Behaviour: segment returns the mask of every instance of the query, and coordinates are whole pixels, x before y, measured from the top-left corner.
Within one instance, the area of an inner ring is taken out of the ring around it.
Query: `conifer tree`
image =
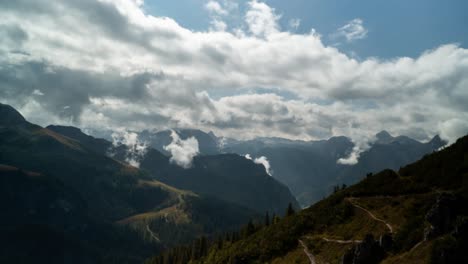
[[[289,216],[293,215],[295,212],[295,210],[293,208],[291,203],[289,203],[287,210],[286,215]]]
[[[265,220],[264,224],[265,226],[269,226],[270,224],[270,217],[268,211],[267,211],[265,215]]]

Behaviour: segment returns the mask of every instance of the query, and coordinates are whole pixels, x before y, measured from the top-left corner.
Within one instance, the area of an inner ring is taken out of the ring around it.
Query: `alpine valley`
[[[2,241],[0,259],[4,263],[142,263],[145,259],[149,263],[300,263],[316,262],[371,263],[384,260],[388,263],[412,263],[430,258],[442,261],[466,261],[460,250],[466,245],[466,211],[462,204],[466,202],[467,162],[467,139],[463,138],[450,147],[437,152],[445,143],[437,136],[425,144],[404,136],[392,137],[386,132],[380,132],[369,150],[363,153],[358,164],[352,166],[338,165],[335,160],[351,151],[353,144],[347,137],[337,137],[322,141],[294,141],[277,138],[262,138],[246,141],[222,138],[199,130],[182,130],[132,133],[146,146],[144,152],[130,160],[136,146],[121,144],[88,135],[75,127],[52,125],[44,128],[29,122],[11,106],[0,104],[0,192],[3,215],[1,222]],[[180,166],[173,161],[168,146],[173,141],[174,133],[182,142],[194,137],[199,143],[199,151],[189,166]],[[261,156],[268,157],[268,166],[253,159]],[[303,210],[292,193],[308,208]],[[405,166],[423,156],[421,161]],[[314,204],[321,197],[329,197]]]

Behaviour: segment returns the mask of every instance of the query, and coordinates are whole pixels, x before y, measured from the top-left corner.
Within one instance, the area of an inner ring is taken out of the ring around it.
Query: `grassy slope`
[[[287,217],[278,223],[262,229],[249,237],[231,244],[225,244],[221,250],[211,249],[209,255],[200,263],[294,263],[305,259],[297,260],[300,250],[299,239],[303,240],[316,257],[319,263],[338,263],[342,255],[350,245],[324,241],[323,238],[346,239],[361,239],[367,232],[377,236],[388,232],[388,228],[383,223],[373,220],[364,211],[353,206],[348,197],[354,197],[353,202],[366,209],[375,216],[389,223],[394,230],[395,249],[387,254],[384,263],[428,263],[430,255],[435,251],[433,243],[443,241],[441,236],[416,246],[423,238],[423,231],[428,224],[424,217],[435,201],[437,196],[443,192],[455,195],[459,201],[457,215],[467,217],[466,207],[460,206],[468,200],[468,137],[464,137],[455,144],[439,152],[427,156],[415,163],[402,168],[398,173],[388,170],[369,177],[357,184],[335,194],[300,212],[293,216]]]

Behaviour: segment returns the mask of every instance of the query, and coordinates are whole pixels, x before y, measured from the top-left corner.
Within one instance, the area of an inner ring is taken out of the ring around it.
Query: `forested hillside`
[[[468,245],[468,213],[466,205],[468,201],[468,135],[444,150],[428,155],[419,161],[404,167],[398,171],[386,170],[374,175],[369,174],[364,180],[350,187],[336,190],[334,194],[312,206],[299,212],[274,221],[272,225],[262,224],[257,225],[252,233],[242,233],[241,237],[228,236],[212,243],[202,256],[193,253],[193,247],[182,250],[169,252],[164,255],[148,260],[148,263],[177,263],[179,254],[187,254],[193,263],[380,263],[467,263],[468,257],[465,251]]]

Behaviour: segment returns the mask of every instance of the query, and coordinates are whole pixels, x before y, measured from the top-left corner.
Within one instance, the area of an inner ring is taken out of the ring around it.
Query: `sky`
[[[312,28],[322,35],[322,40],[326,45],[338,45],[341,51],[361,58],[376,57],[389,59],[394,57],[409,56],[413,57],[418,56],[425,51],[449,43],[457,43],[464,47],[468,46],[468,36],[466,28],[468,24],[468,16],[466,12],[468,4],[465,0],[414,0],[410,1],[400,0],[387,1],[381,0],[294,0],[290,1],[274,0],[263,1],[276,10],[281,17],[279,23],[283,29],[291,30],[296,33],[308,33]],[[144,7],[150,14],[171,17],[183,26],[195,30],[205,30],[210,26],[211,18],[207,15],[203,3],[208,2],[203,0],[179,0],[176,4],[172,1],[146,1]],[[337,39],[334,34],[337,29],[347,24],[356,18],[361,19],[366,30],[365,41],[343,42],[343,39]],[[236,27],[241,25],[243,21],[241,15],[246,9],[247,0],[230,2],[236,3],[238,7],[228,20],[229,27]],[[292,21],[299,22],[297,26],[291,26]],[[217,1],[222,4],[226,2]]]
[[[343,135],[350,137],[363,150],[380,130],[386,130],[395,135],[407,135],[419,140],[427,140],[437,134],[451,142],[468,133],[468,26],[468,2],[461,0],[396,0],[392,1],[362,0],[292,0],[288,1],[183,0],[178,1],[134,0],[18,0],[0,1],[0,101],[12,105],[31,121],[42,125],[55,124],[72,125],[87,129],[101,130],[105,129],[138,131],[143,129],[198,128],[222,136],[245,139],[259,136],[311,140]]]

